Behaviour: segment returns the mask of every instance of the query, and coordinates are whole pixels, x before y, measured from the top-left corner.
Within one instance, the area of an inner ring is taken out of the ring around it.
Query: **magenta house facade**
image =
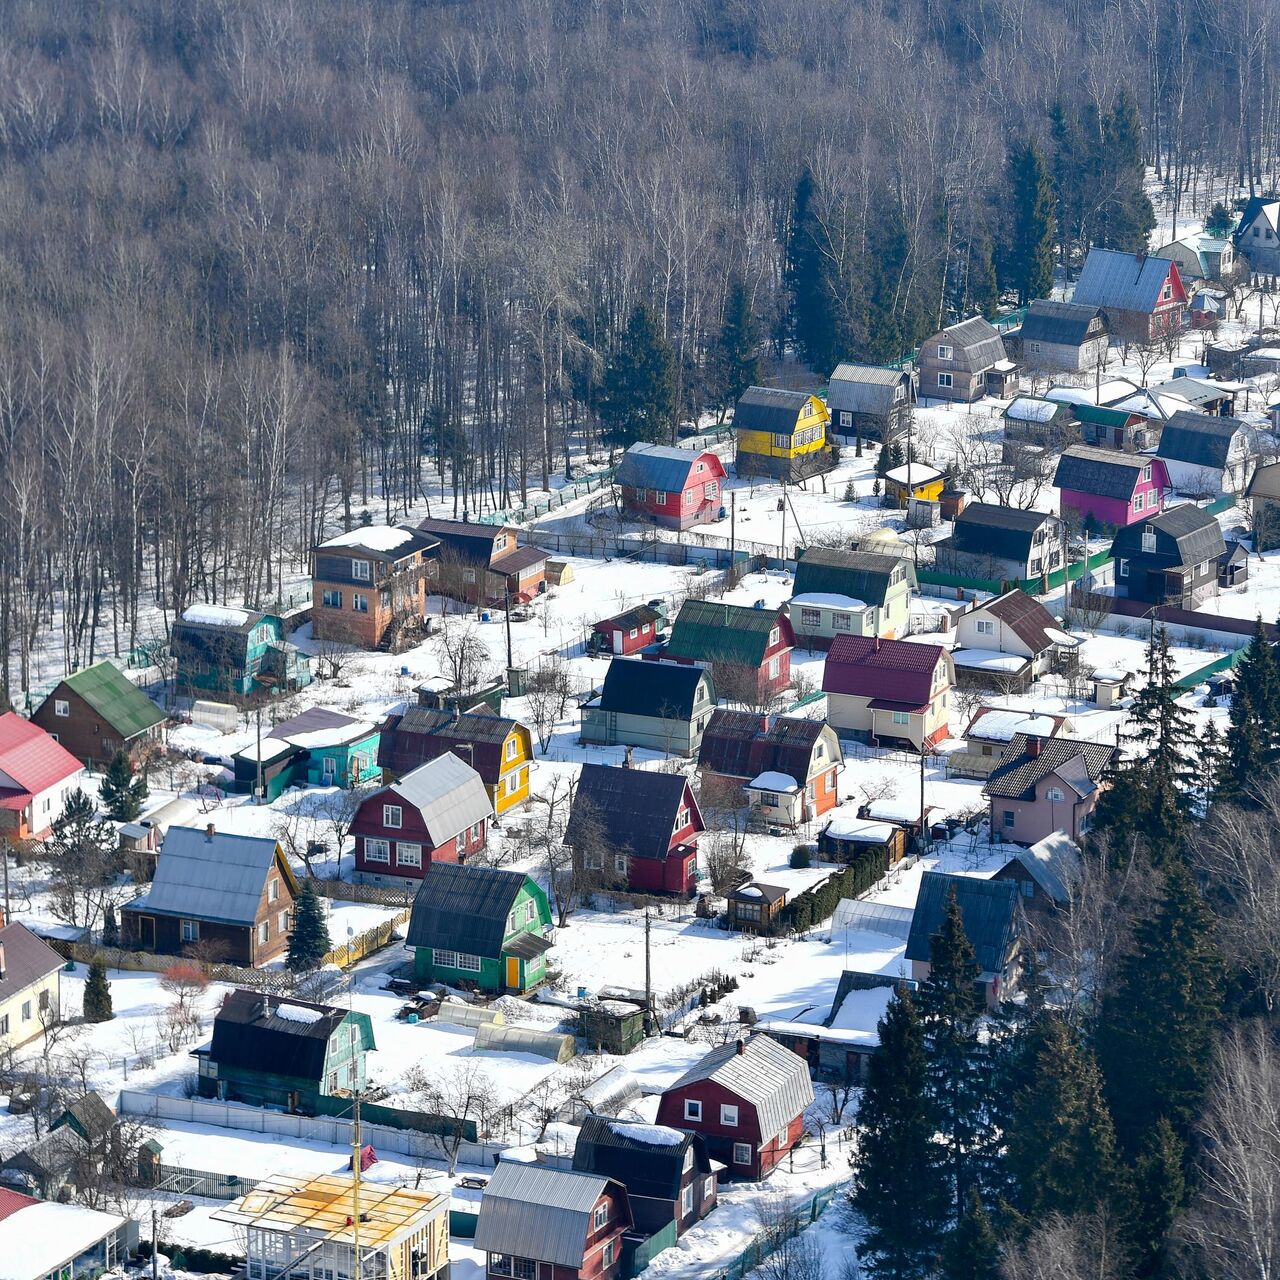
[[[1159,513],[1164,507],[1165,495],[1170,486],[1166,468],[1159,458],[1142,454],[1129,454],[1087,445],[1070,446],[1061,456],[1053,483],[1060,491],[1060,513],[1064,518],[1072,514],[1099,527],[1121,528]]]

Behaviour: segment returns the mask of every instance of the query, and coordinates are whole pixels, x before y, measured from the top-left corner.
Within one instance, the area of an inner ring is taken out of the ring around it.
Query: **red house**
[[[658,1106],[657,1124],[699,1132],[706,1140],[710,1155],[727,1166],[727,1176],[754,1181],[766,1177],[800,1138],[804,1128],[804,1112],[814,1099],[808,1066],[802,1058],[761,1032],[713,1050],[665,1091]]]
[[[68,795],[79,786],[84,772],[81,762],[60,744],[55,736],[13,712],[0,715],[0,838],[42,840],[48,837],[54,821],[61,816]]]
[[[589,871],[598,871],[611,878],[624,879],[630,890],[643,893],[693,894],[696,884],[697,840],[705,825],[688,780],[681,775],[586,763],[582,768],[564,840]]]
[[[432,862],[461,863],[484,846],[493,809],[480,774],[456,756],[448,752],[406,774],[400,781],[377,791],[360,805],[350,829],[355,838],[355,869],[359,882],[389,885],[404,885],[419,882]]]
[[[1186,320],[1187,295],[1177,265],[1170,259],[1093,247],[1089,252],[1073,295],[1072,302],[1102,309],[1110,333],[1118,338],[1141,342],[1150,342],[1182,329]]]
[[[654,643],[658,636],[660,616],[656,610],[648,605],[640,605],[610,618],[604,619],[594,624],[592,632],[603,639],[598,644],[604,651],[616,655],[630,655],[650,644]]]
[[[721,460],[712,452],[638,443],[628,448],[617,470],[616,481],[621,491],[623,510],[666,527],[682,529],[717,518],[721,509],[722,488],[726,472]]]
[[[682,663],[695,663],[711,667],[719,695],[727,700],[763,707],[789,686],[791,678],[791,653],[796,638],[786,611],[734,605],[708,600],[689,599],[684,602],[672,628],[671,638],[661,656]]]

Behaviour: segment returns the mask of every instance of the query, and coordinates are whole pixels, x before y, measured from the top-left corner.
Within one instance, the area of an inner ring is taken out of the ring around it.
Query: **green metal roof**
[[[88,704],[125,739],[132,738],[164,720],[165,714],[110,661],[103,660],[66,678],[65,684]]]
[[[1124,411],[1100,406],[1096,406],[1082,403],[1073,406],[1077,419],[1081,422],[1105,426],[1123,426],[1128,422],[1132,415]]]
[[[778,624],[778,611],[691,599],[684,602],[673,626],[666,653],[670,656],[705,662],[716,662],[757,666],[763,661],[770,631]]]

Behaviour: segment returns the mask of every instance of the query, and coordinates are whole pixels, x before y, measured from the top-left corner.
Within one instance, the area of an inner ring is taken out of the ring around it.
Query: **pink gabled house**
[[[683,529],[717,518],[722,504],[722,488],[726,473],[723,463],[714,452],[638,443],[628,448],[619,465],[615,478],[620,490],[624,510],[670,528]]]
[[[1165,494],[1171,486],[1163,460],[1150,455],[1125,453],[1105,448],[1075,444],[1065,450],[1059,460],[1054,482],[1060,493],[1060,511],[1064,519],[1073,512],[1081,519],[1099,526],[1121,528],[1159,513],[1163,509]]]

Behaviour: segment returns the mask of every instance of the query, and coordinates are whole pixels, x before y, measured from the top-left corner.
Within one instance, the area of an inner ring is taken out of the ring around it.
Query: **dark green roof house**
[[[790,652],[796,640],[786,611],[728,604],[709,600],[688,599],[684,602],[672,628],[671,637],[662,657],[682,663],[697,663],[711,668],[720,696],[753,706],[765,704],[790,684]]]
[[[63,747],[88,767],[101,766],[122,749],[130,752],[150,742],[163,743],[166,714],[111,661],[104,660],[64,678],[51,691],[32,716],[33,721],[60,742]]]
[[[464,864],[432,863],[416,895],[407,935],[407,945],[415,950],[415,978],[419,983],[438,982],[456,986],[465,984],[486,992],[523,994],[546,978],[546,954],[551,948],[551,913],[546,893],[538,883],[522,872]]]

